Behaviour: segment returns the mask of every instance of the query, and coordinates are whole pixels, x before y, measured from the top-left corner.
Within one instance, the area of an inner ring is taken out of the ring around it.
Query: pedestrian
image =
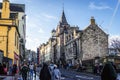
[[[4,73],[4,71],[2,63],[0,63],[0,75],[3,75]]]
[[[99,65],[100,64],[96,63],[93,69],[94,69],[94,74],[97,75],[99,74]]]
[[[39,79],[42,80],[51,80],[51,77],[50,72],[48,68],[48,65],[45,63],[43,63],[43,66],[40,72],[40,74]]]
[[[22,75],[23,80],[27,80],[27,74],[29,70],[28,66],[27,66],[25,62],[20,71]]]
[[[34,64],[34,69],[33,67],[34,73],[35,75],[34,75],[36,79],[36,71],[37,66],[38,65]]]
[[[101,80],[116,80],[117,79],[117,75],[116,71],[110,62],[107,62],[103,68],[101,75]]]
[[[9,68],[9,75],[12,75],[12,65],[10,65]]]
[[[116,71],[117,73],[117,70],[116,66],[114,62],[111,62],[112,65]]]
[[[61,80],[61,75],[60,70],[57,68],[57,64],[56,66],[55,64],[53,73],[54,75],[54,80]]]
[[[30,69],[30,78],[32,79],[33,78],[33,74],[34,70],[33,71],[34,67],[33,63],[31,63],[29,67]]]
[[[7,68],[6,64],[3,64],[4,75],[7,75]]]
[[[103,68],[103,64],[101,63],[100,62],[99,69],[99,73],[100,75]]]
[[[13,64],[12,70],[12,74],[15,75],[17,72],[17,64]]]

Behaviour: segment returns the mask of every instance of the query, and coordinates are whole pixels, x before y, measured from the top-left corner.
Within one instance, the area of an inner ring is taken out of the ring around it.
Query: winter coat
[[[116,80],[117,78],[117,74],[114,68],[111,63],[106,63],[102,71],[101,76],[101,80]]]
[[[42,80],[51,80],[51,77],[50,72],[48,68],[47,64],[44,64],[43,68],[41,69],[39,79]]]
[[[4,69],[1,63],[0,64],[0,75],[3,75],[4,73]]]
[[[53,72],[54,76],[54,80],[61,80],[61,74],[59,70],[60,69],[55,68]]]
[[[12,73],[14,76],[17,72],[17,66],[18,65],[14,64],[12,69]]]

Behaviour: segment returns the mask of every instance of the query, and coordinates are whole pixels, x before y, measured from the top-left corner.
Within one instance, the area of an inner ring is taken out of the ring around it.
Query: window
[[[16,45],[16,31],[15,33],[15,47]]]

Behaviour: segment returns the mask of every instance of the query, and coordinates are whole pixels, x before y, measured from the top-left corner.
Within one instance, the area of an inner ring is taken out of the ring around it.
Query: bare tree
[[[120,53],[120,39],[116,38],[114,38],[113,40],[112,38],[111,45],[111,46],[118,50]]]

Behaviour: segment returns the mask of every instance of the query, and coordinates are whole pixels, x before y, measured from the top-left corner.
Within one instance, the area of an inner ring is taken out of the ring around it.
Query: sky
[[[51,31],[52,29],[56,29],[57,25],[60,20],[61,15],[62,15],[63,7],[64,5],[64,10],[67,21],[71,26],[77,25],[78,26],[80,30],[84,30],[90,23],[90,19],[93,15],[96,21],[96,24],[98,24],[98,26],[108,34],[109,34],[109,39],[116,38],[116,37],[120,39],[120,0],[8,0],[12,3],[14,3],[25,4],[26,12],[25,12],[27,16],[26,25],[26,48],[29,49],[36,51],[39,46],[43,43],[46,43],[51,36]],[[1,3],[3,1],[1,0],[0,0]]]

